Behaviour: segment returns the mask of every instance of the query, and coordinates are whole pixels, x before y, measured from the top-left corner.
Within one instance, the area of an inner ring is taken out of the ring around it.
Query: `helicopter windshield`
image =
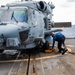
[[[0,21],[3,22],[12,22],[10,21],[17,22],[27,22],[28,20],[28,13],[27,9],[25,10],[26,9],[22,10],[16,10],[18,9],[14,10],[0,10]]]
[[[17,10],[15,10],[12,14],[11,20],[19,22],[27,22],[28,20],[28,12],[24,10],[23,11]]]

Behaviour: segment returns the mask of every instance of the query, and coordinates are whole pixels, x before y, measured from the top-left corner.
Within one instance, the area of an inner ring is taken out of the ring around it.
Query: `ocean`
[[[59,27],[63,29],[62,33],[64,34],[66,38],[75,38],[75,25],[72,25],[72,27],[63,27],[65,28],[61,27]],[[56,27],[56,29],[57,29],[57,28]]]
[[[62,32],[65,36],[67,38],[75,38],[75,25],[72,25],[72,27],[63,28],[63,32]]]

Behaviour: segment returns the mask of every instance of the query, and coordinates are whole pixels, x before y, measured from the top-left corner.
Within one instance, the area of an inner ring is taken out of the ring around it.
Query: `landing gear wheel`
[[[1,49],[0,52],[1,53],[5,50],[3,49]]]
[[[49,42],[47,40],[43,45],[43,50],[45,53],[45,50],[49,49]]]

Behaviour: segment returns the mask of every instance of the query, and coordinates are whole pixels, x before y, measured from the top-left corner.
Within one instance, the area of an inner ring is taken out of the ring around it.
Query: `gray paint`
[[[37,8],[40,7],[39,2],[38,0],[38,2],[34,1],[21,1],[23,2],[18,2],[7,4],[6,7],[2,8],[4,7],[0,8],[0,10],[4,11],[6,12],[3,12],[6,17],[6,18],[2,17],[0,20],[2,23],[6,23],[6,25],[4,24],[5,25],[1,24],[3,25],[0,24],[0,36],[5,42],[6,40],[6,46],[3,45],[3,42],[0,42],[2,44],[2,48],[1,46],[0,49],[14,49],[12,48],[17,49],[27,49],[34,48],[37,44],[38,42],[38,45],[40,41],[42,44],[45,43],[46,39],[47,40],[51,40],[51,38],[50,36],[52,35],[49,35],[53,32],[59,31],[61,30],[58,30],[54,29],[56,30],[51,30],[52,24],[53,24],[52,17],[52,10],[53,10],[55,6],[51,3],[52,4],[47,4],[46,2],[42,1],[42,3],[44,6],[44,8],[40,10]],[[21,11],[19,12],[24,11],[26,10],[27,12],[28,19],[27,23],[25,22],[20,22],[18,21],[16,22],[17,19],[16,20],[15,16],[14,17],[15,21],[12,21],[11,18],[14,11],[17,11],[15,10]],[[20,34],[18,33],[22,32],[26,32],[28,29],[29,31],[28,33],[24,33],[24,37],[23,35],[20,39]],[[22,38],[25,38],[22,42]],[[6,16],[7,12],[9,14]],[[26,34],[27,37],[26,39],[25,37]],[[46,35],[47,35],[49,36],[45,36]],[[50,37],[49,39],[48,37],[49,37]],[[48,41],[50,42],[52,41]]]

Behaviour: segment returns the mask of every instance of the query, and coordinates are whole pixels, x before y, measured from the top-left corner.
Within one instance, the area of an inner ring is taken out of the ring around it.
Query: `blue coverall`
[[[66,51],[64,50],[66,49],[62,48],[62,44],[64,44],[65,38],[65,37],[62,33],[58,32],[59,33],[54,34],[53,39],[52,49],[54,46],[56,40],[58,43],[58,47],[60,54],[61,52],[62,51]]]

